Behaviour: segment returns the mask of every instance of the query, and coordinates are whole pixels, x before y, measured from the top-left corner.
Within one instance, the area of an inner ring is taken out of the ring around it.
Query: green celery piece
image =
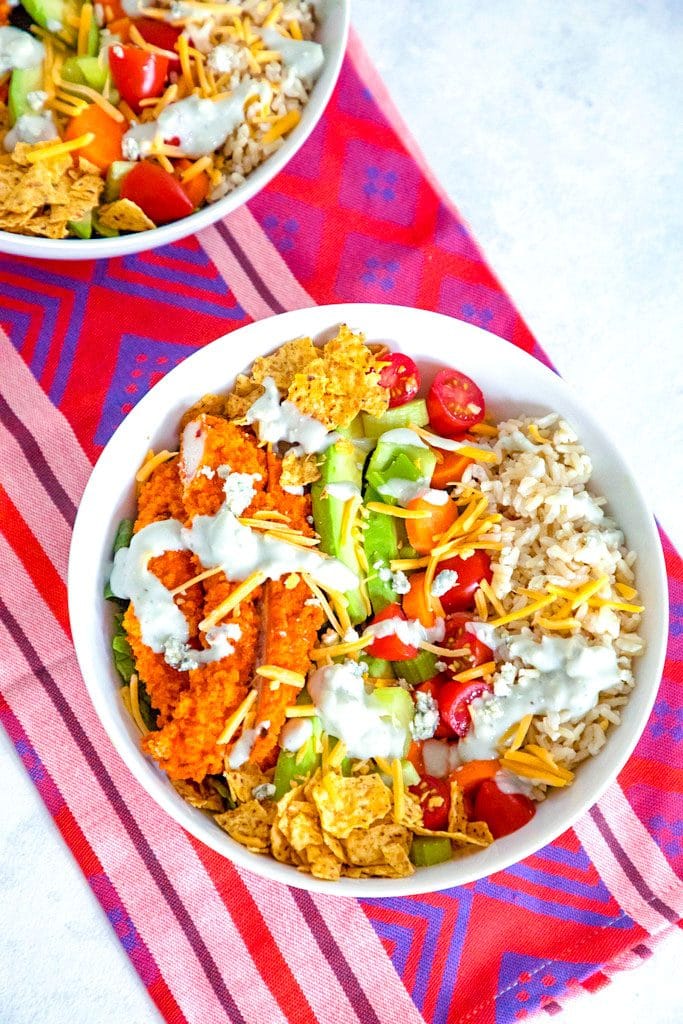
[[[87,239],[92,236],[92,211],[89,211],[80,221],[70,221],[66,224],[73,237]]]
[[[109,73],[107,68],[101,63],[96,55],[85,55],[75,58],[85,80],[87,85],[99,92],[103,91]]]
[[[421,650],[415,658],[393,663],[395,674],[399,677],[405,679],[409,684],[414,686],[431,679],[438,674],[436,668],[437,658],[431,651]]]
[[[379,437],[387,431],[408,426],[412,424],[419,426],[427,426],[429,419],[425,399],[416,399],[401,406],[389,409],[377,418],[367,413],[362,413],[365,436],[370,437]]]
[[[99,46],[100,34],[93,11],[90,23],[87,41],[87,56],[89,57],[96,58],[99,52]]]
[[[397,602],[398,596],[390,579],[386,581],[381,579],[374,568],[375,563],[379,561],[385,566],[398,555],[399,538],[404,539],[404,528],[402,523],[394,518],[378,512],[370,511],[366,522],[367,526],[364,532],[364,548],[369,567],[367,588],[373,611],[377,614],[389,605]],[[368,486],[364,498],[366,503],[380,500],[378,493]]]
[[[120,193],[122,181],[125,175],[135,166],[133,162],[125,161],[114,161],[108,168],[105,182],[105,186],[103,198],[106,203],[114,202],[120,198]]]
[[[34,67],[24,69],[18,68],[13,70],[10,80],[8,94],[9,123],[12,127],[22,115],[33,112],[28,102],[28,96],[31,92],[43,89],[44,81],[44,66],[42,63]]]
[[[64,81],[80,85],[87,85],[85,76],[78,56],[71,56],[65,60],[60,70],[60,76]]]
[[[404,786],[408,788],[418,784],[420,781],[420,776],[412,762],[404,758],[401,760],[401,764]]]
[[[436,464],[436,457],[429,447],[417,445],[398,445],[392,442],[388,442],[380,438],[369,462],[366,475],[369,484],[379,491],[382,485],[397,477],[413,481],[421,479],[430,480]],[[394,472],[396,461],[402,454],[405,458],[405,463],[402,459],[397,466],[404,466],[409,475],[405,477],[400,477],[398,472]]]
[[[119,237],[120,233],[119,230],[107,227],[101,223],[97,215],[97,211],[93,209],[93,229],[96,234],[102,237]]]
[[[413,836],[409,857],[413,864],[418,867],[428,867],[451,860],[453,853],[450,840],[444,837],[428,836]]]
[[[367,667],[367,673],[370,678],[394,678],[395,675],[392,663],[388,660],[375,658],[363,651],[359,656],[359,661],[363,662]]]
[[[277,761],[273,780],[276,788],[274,799],[278,800],[290,791],[292,782],[300,783],[310,776],[320,765],[321,757],[316,751],[316,740],[321,732],[321,726],[318,718],[312,718],[313,733],[305,745],[305,751],[302,757],[297,761],[298,751],[292,752],[281,749]]]
[[[402,728],[405,732],[405,742],[404,753],[407,753],[411,740],[410,725],[414,717],[414,706],[412,698],[408,692],[399,686],[376,688],[368,698],[368,705],[377,709],[382,718],[390,719],[394,726]]]
[[[69,0],[22,0],[22,5],[34,22],[50,31],[50,26],[59,23],[61,27],[58,34],[75,47],[77,38],[77,29],[72,26],[71,20],[78,17],[81,5]]]

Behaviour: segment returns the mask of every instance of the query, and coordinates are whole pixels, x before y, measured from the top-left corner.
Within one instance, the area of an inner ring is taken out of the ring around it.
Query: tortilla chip
[[[209,786],[204,783],[199,784],[191,780],[172,780],[172,785],[182,798],[192,805],[202,810],[217,811],[223,811],[223,802],[219,794]]]
[[[105,227],[121,231],[136,232],[154,229],[156,226],[137,204],[128,199],[121,199],[100,207],[98,213],[98,220]]]
[[[239,803],[244,803],[252,800],[252,792],[255,787],[270,782],[269,776],[264,774],[258,766],[248,762],[237,769],[226,769],[225,774],[226,781],[232,798]]]
[[[342,864],[329,849],[326,845],[316,845],[314,846],[309,846],[306,851],[310,873],[315,877],[330,880],[338,880],[342,872]]]
[[[406,854],[411,844],[411,833],[407,828],[392,822],[387,822],[374,825],[369,828],[357,828],[350,833],[344,842],[345,855],[348,862],[353,866],[366,867],[373,864],[396,863],[400,857],[394,848],[402,848]]]
[[[304,337],[286,343],[271,355],[257,358],[253,364],[251,372],[251,381],[261,385],[266,377],[272,377],[280,392],[284,394],[289,389],[297,374],[303,372],[306,368],[319,354],[317,349],[310,338]]]
[[[494,839],[487,824],[483,821],[479,822],[471,822],[467,824],[466,831],[467,836],[470,843],[477,839],[478,845],[487,846],[492,844]]]
[[[465,812],[463,793],[457,781],[452,779],[450,786],[451,801],[448,818],[448,832],[465,832],[467,824],[467,816]]]
[[[182,432],[187,423],[201,415],[209,415],[221,418],[230,418],[228,411],[229,396],[207,394],[201,398],[188,409],[183,415],[180,421],[179,428],[180,432]]]
[[[374,822],[388,814],[392,807],[392,799],[391,792],[378,775],[347,777],[329,773],[313,785],[312,795],[319,812],[321,824],[324,830],[337,838],[344,839],[356,828],[367,828]]]
[[[231,837],[241,844],[256,852],[267,852],[270,848],[271,828],[276,812],[276,805],[271,801],[260,801],[253,799],[215,817],[216,823],[228,833]]]
[[[290,449],[282,459],[282,468],[280,482],[281,487],[297,487],[304,486],[319,479],[321,474],[318,465],[318,456],[314,453],[299,457]]]

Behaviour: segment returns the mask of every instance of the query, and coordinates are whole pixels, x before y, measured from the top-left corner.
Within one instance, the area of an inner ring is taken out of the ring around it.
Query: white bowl
[[[643,496],[618,450],[568,386],[537,360],[480,328],[435,313],[390,305],[350,304],[293,311],[248,325],[196,352],[157,384],[130,413],[107,444],[86,487],[75,524],[69,564],[69,610],[77,657],[93,703],[109,737],[136,778],[163,809],[198,839],[240,865],[269,878],[318,892],[365,897],[415,894],[463,884],[505,868],[553,841],[595,802],[625,764],[643,730],[658,690],[666,646],[668,605],[664,561],[654,521]],[[558,411],[576,428],[594,463],[593,487],[609,498],[609,507],[638,555],[637,582],[646,608],[642,626],[647,651],[635,664],[636,684],[619,724],[598,756],[582,764],[571,787],[551,794],[525,828],[466,858],[419,870],[410,878],[322,881],[246,850],[218,828],[208,817],[182,800],[156,765],[140,751],[138,733],[119,696],[119,684],[110,653],[112,609],[102,595],[110,564],[111,547],[118,521],[134,512],[134,474],[150,447],[172,449],[177,443],[177,424],[184,410],[205,393],[230,387],[235,375],[246,368],[254,358],[299,335],[325,341],[342,321],[365,332],[369,341],[386,341],[417,359],[427,383],[442,364],[458,367],[479,382],[489,409],[497,417]]]
[[[350,19],[350,0],[318,0],[317,7],[318,26],[315,38],[323,47],[325,58],[323,69],[311,92],[309,101],[302,113],[301,121],[277,151],[249,174],[244,183],[223,198],[182,219],[148,231],[111,238],[79,239],[49,239],[26,236],[0,230],[0,252],[44,259],[75,260],[110,258],[152,249],[194,234],[211,224],[222,219],[247,202],[270,182],[303,145],[320,120],[338,79],[346,48]]]

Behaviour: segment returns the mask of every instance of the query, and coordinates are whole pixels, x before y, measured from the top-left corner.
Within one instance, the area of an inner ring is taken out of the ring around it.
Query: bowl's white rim
[[[16,234],[0,229],[0,253],[39,259],[69,261],[110,258],[148,251],[189,236],[223,219],[248,202],[269,184],[302,147],[317,126],[328,104],[340,74],[348,40],[351,10],[350,0],[329,0],[338,7],[340,30],[329,50],[322,73],[314,85],[300,122],[287,138],[281,147],[248,175],[244,183],[215,203],[205,206],[183,219],[159,226],[149,231],[112,238],[78,239],[48,239]]]
[[[656,576],[661,614],[655,642],[648,645],[650,655],[655,649],[654,670],[648,683],[649,695],[638,722],[626,742],[623,722],[611,741],[620,736],[621,753],[607,772],[571,813],[565,813],[556,826],[547,827],[540,842],[521,831],[498,841],[490,849],[496,863],[483,872],[475,866],[482,861],[475,855],[452,862],[458,865],[458,878],[435,886],[427,881],[433,869],[418,869],[410,878],[325,881],[299,872],[268,857],[252,854],[214,827],[198,830],[171,796],[170,787],[149,770],[152,764],[140,763],[138,750],[131,750],[132,740],[107,706],[92,657],[90,639],[80,631],[77,614],[79,593],[83,588],[75,558],[81,525],[86,517],[96,513],[94,500],[99,476],[106,473],[106,450],[121,433],[135,430],[150,394],[173,390],[174,382],[188,361],[204,354],[213,346],[247,337],[267,324],[272,325],[273,348],[284,339],[303,333],[315,335],[340,321],[362,325],[364,309],[405,316],[406,306],[348,303],[286,312],[249,324],[217,339],[195,353],[160,380],[125,418],[101,453],[83,494],[74,525],[68,572],[69,613],[77,658],[89,694],[102,725],[120,756],[149,795],[178,823],[217,852],[242,867],[271,880],[315,892],[341,896],[368,898],[424,894],[472,882],[508,868],[552,842],[595,805],[623,768],[642,735],[657,695],[664,665],[668,635],[667,578],[664,557],[654,518],[648,511],[646,519],[656,561]],[[517,349],[520,358],[533,361],[536,371],[560,384],[582,410],[583,419],[601,436],[603,444],[628,479],[644,511],[648,505],[633,472],[608,435],[565,382],[527,352]],[[480,328],[428,310],[410,309],[411,314],[453,322],[459,331],[471,334],[474,342],[483,337],[503,346],[509,343]]]

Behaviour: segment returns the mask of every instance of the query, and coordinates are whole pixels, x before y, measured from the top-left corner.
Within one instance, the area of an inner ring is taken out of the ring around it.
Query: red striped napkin
[[[649,956],[651,942],[679,924],[683,903],[683,770],[683,565],[664,538],[671,587],[672,617],[669,656],[657,704],[634,756],[598,806],[553,844],[520,864],[474,884],[422,897],[357,901],[315,896],[268,882],[235,867],[182,832],[143,792],[114,752],[90,705],[70,645],[65,583],[71,525],[93,461],[123,416],[160,376],[201,345],[245,323],[285,309],[339,301],[383,301],[429,308],[475,323],[544,358],[460,219],[434,182],[355,40],[327,113],[306,146],[268,188],[230,218],[192,238],[147,253],[98,263],[56,264],[0,256],[0,717],[36,786],[154,1002],[168,1022],[277,1022],[354,1024],[455,1022],[507,1024],[536,1011],[555,1012],[566,995],[599,987],[612,972]]]

